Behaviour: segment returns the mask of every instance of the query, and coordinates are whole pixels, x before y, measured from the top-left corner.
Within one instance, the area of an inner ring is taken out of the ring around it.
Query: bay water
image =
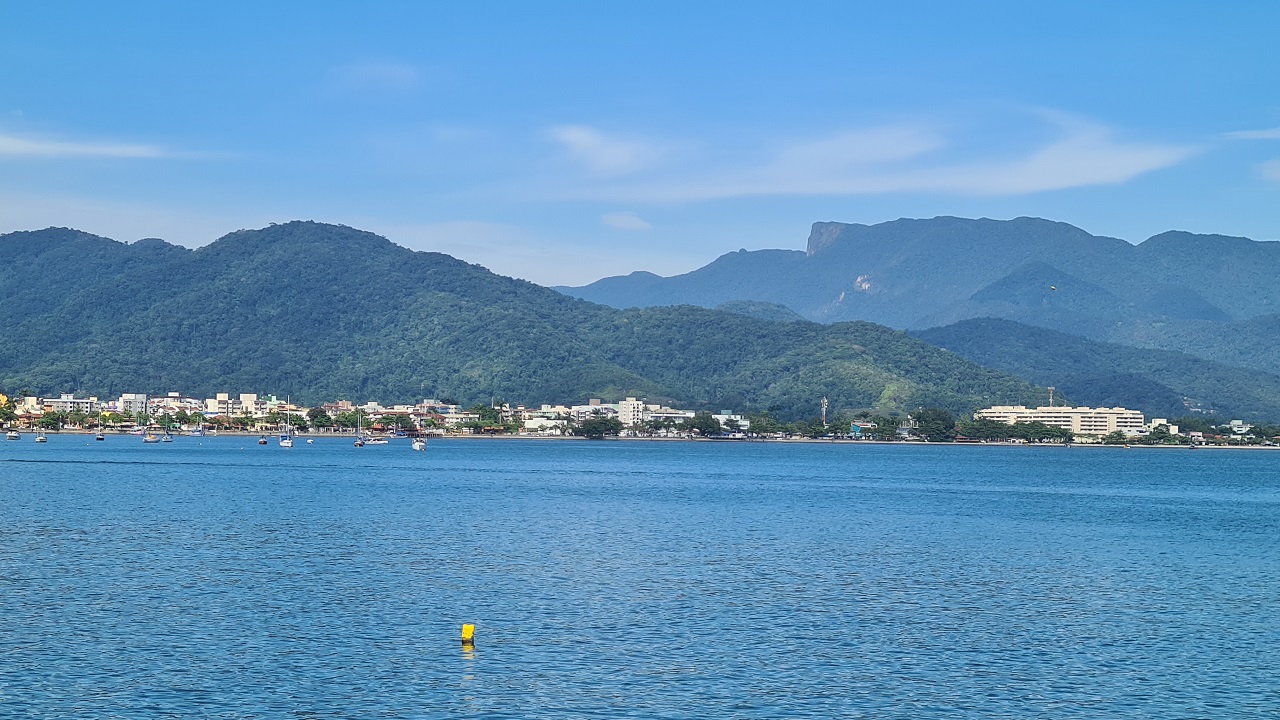
[[[348,440],[322,439],[287,450],[246,437],[178,438],[171,444],[143,445],[138,437],[58,435],[39,445],[28,437],[0,445],[0,716],[13,717],[415,718],[419,717],[850,718],[1255,718],[1280,716],[1280,452],[980,446],[444,439],[414,453],[406,440],[357,449]],[[461,624],[476,624],[475,648],[459,643]]]

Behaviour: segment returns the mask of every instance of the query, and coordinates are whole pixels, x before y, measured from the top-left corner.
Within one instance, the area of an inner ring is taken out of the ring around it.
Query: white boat
[[[155,444],[160,442],[161,438],[153,433],[148,433],[143,436],[143,442],[147,444]]]
[[[266,445],[268,444],[268,440],[266,436],[262,435],[257,441],[258,445]]]
[[[289,419],[288,411],[286,410],[284,417],[285,418],[283,430],[279,438],[279,445],[283,448],[292,448],[294,444],[294,440],[291,433],[292,428]],[[287,407],[291,407],[291,398],[287,398]]]
[[[314,443],[314,439],[308,438],[306,441],[307,444],[312,444]]]
[[[6,440],[13,441],[21,440],[21,436],[19,432],[15,430],[11,430],[6,433]]]
[[[386,438],[372,437],[364,437],[364,444],[369,445],[386,445],[390,443]]]
[[[425,439],[421,438],[413,438],[412,443],[412,449],[415,451],[425,451],[426,447],[426,443]]]
[[[48,439],[43,431],[40,431],[36,436],[34,441],[38,443],[47,443]]]
[[[166,430],[166,431],[160,440],[165,443],[169,443],[173,442],[173,438],[171,434]]]
[[[192,429],[188,431],[188,436],[193,437],[203,437],[204,433],[203,426]]]

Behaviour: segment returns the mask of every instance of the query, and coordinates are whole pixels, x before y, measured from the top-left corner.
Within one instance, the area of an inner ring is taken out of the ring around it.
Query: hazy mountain
[[[1208,361],[1183,353],[1096,342],[1063,333],[1004,320],[978,319],[912,333],[917,337],[980,364],[1010,372],[1040,384],[1055,386],[1076,402],[1089,405],[1122,406],[1142,410],[1150,416],[1178,417],[1196,411],[1214,412],[1224,418],[1269,419],[1280,418],[1280,376]]]
[[[862,322],[827,325],[746,317],[781,310],[748,305],[730,313],[689,306],[621,311],[579,300],[436,253],[412,252],[376,235],[341,226],[295,221],[258,230],[239,230],[195,251],[152,240],[127,244],[59,228],[0,236],[0,315],[0,390],[116,395],[122,392],[274,392],[306,402],[337,398],[407,401],[428,396],[452,397],[468,403],[498,398],[530,403],[638,396],[707,408],[768,409],[787,417],[814,415],[819,397],[828,396],[834,409],[863,407],[904,408],[935,405],[961,411],[996,402],[1040,402],[1045,392],[1007,374],[981,367],[889,328]]]
[[[1003,221],[942,217],[926,220],[900,220],[874,225],[815,222],[805,252],[774,250],[732,252],[693,272],[665,279],[648,273],[604,279],[581,288],[559,288],[570,295],[618,307],[644,307],[681,303],[713,307],[730,301],[759,301],[783,305],[819,323],[860,319],[902,328],[930,327],[978,317],[999,317],[1103,340],[1174,348],[1209,358],[1214,350],[1197,343],[1215,334],[1205,328],[1240,322],[1231,332],[1265,332],[1270,326],[1247,325],[1252,318],[1280,313],[1280,244],[1227,236],[1166,232],[1135,246],[1118,239],[1095,236],[1067,224],[1032,218]]]

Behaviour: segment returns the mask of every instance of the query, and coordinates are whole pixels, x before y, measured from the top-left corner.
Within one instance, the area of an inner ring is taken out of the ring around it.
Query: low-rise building
[[[1070,431],[1074,434],[1103,436],[1114,432],[1142,432],[1146,426],[1143,414],[1139,411],[1122,408],[1106,408],[1043,406],[1035,408],[1028,408],[1024,406],[995,406],[975,412],[974,419],[988,419],[1012,424],[1038,422]]]
[[[90,413],[98,408],[98,397],[78,398],[69,393],[62,393],[58,399],[44,399],[44,407],[53,412],[69,413],[74,412]]]

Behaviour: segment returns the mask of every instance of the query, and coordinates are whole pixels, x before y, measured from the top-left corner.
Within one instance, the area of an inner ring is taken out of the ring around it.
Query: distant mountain
[[[971,361],[1018,375],[1040,384],[1055,386],[1076,402],[1095,406],[1121,406],[1142,410],[1150,416],[1178,417],[1193,412],[1212,412],[1224,418],[1263,420],[1280,418],[1280,375],[1216,363],[1174,351],[1144,349],[1091,341],[1071,335],[1003,320],[978,319],[911,333],[922,340],[947,349]]]
[[[860,319],[901,328],[926,328],[978,317],[999,317],[1101,340],[1172,348],[1209,358],[1213,351],[1198,342],[1214,335],[1210,328],[1280,313],[1280,244],[1227,236],[1166,232],[1135,246],[1118,239],[1095,236],[1070,225],[1030,217],[1006,221],[941,217],[925,220],[899,220],[870,226],[829,222],[814,223],[806,252],[774,250],[732,252],[691,273],[665,279],[648,273],[609,278],[578,288],[559,288],[567,294],[616,307],[647,307],[682,303],[712,307],[734,301],[758,301],[784,305],[812,321],[829,322]],[[1229,332],[1262,332],[1269,328],[1244,324]],[[1264,340],[1280,347],[1280,334]]]
[[[124,392],[273,392],[306,402],[338,398],[408,401],[428,396],[451,397],[469,403],[497,398],[532,403],[638,396],[700,408],[766,409],[784,418],[812,416],[824,394],[834,409],[944,407],[960,412],[996,402],[1043,402],[1045,391],[1009,374],[986,369],[887,327],[861,322],[822,325],[788,318],[782,309],[741,303],[724,312],[689,306],[621,311],[579,300],[436,253],[412,252],[376,235],[342,226],[296,222],[238,231],[194,251],[151,239],[128,245],[64,228],[0,236],[0,391],[73,392],[112,396]]]

